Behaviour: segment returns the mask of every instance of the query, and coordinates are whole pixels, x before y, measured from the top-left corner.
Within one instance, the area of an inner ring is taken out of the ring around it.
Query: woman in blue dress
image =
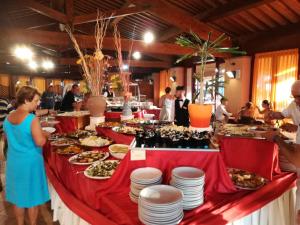
[[[47,134],[42,131],[38,118],[33,114],[31,112],[35,111],[39,103],[40,95],[36,89],[28,86],[23,86],[17,93],[16,102],[17,100],[17,109],[9,114],[5,120],[3,125],[5,134],[8,142],[8,146],[6,170],[6,200],[14,205],[14,208],[18,225],[24,225],[25,209],[28,209],[29,220],[31,225],[36,225],[38,210],[38,206],[48,201],[49,199],[47,180],[45,172],[42,151],[42,147],[46,141]]]

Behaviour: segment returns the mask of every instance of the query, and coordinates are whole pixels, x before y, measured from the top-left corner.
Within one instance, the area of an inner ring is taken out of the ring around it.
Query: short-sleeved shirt
[[[296,143],[299,144],[300,144],[300,127],[299,129],[300,121],[300,106],[298,106],[294,101],[292,102],[291,102],[287,108],[282,111],[282,115],[287,118],[291,118],[292,119],[294,124],[298,126],[297,134],[296,139]]]
[[[13,109],[12,105],[5,99],[1,98],[0,98],[0,134],[4,133],[3,132],[3,123],[6,117]]]
[[[75,101],[75,97],[72,91],[68,91],[64,97],[62,101],[61,107],[60,110],[63,111],[71,111],[75,110],[73,108],[73,104]]]
[[[224,121],[225,117],[224,115],[228,116],[228,117],[232,115],[231,113],[227,112],[226,107],[225,109],[225,105],[221,104],[217,107],[215,115],[217,121]]]

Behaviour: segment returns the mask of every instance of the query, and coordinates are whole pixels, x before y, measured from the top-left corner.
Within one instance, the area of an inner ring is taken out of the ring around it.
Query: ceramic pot
[[[210,126],[210,122],[212,113],[212,105],[196,104],[189,104],[188,108],[190,120],[190,126],[197,128],[206,128]]]
[[[100,117],[104,115],[104,112],[106,108],[106,100],[104,96],[92,96],[88,99],[87,104],[87,109],[89,110],[91,118],[92,117]]]

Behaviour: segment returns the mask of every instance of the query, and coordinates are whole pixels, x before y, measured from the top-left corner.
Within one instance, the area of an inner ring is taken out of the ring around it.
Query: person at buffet
[[[263,100],[262,103],[262,105],[261,105],[263,109],[264,110],[260,110],[260,109],[257,105],[256,107],[260,115],[261,113],[263,116],[264,122],[267,124],[272,124],[272,120],[269,115],[271,111],[271,106],[269,101],[267,100]]]
[[[172,94],[171,93],[171,89],[172,88],[168,87],[166,88],[165,89],[165,95],[162,96],[159,101],[159,107],[162,108],[160,112],[159,119],[161,121],[173,121],[174,102],[174,98]]]
[[[216,109],[216,114],[215,112],[216,120],[216,121],[224,123],[228,121],[229,117],[233,114],[231,113],[229,113],[226,109],[227,104],[228,106],[228,99],[224,97],[222,98],[221,99],[221,103]]]
[[[110,86],[106,86],[105,90],[104,88],[103,96],[108,98],[112,98],[115,97],[114,93],[111,88]]]
[[[3,129],[3,123],[6,117],[13,109],[12,105],[9,102],[9,101],[3,98],[0,98],[0,160],[3,161],[5,160],[6,154],[6,142],[4,138]],[[3,188],[1,178],[0,181],[0,192],[2,192]]]
[[[43,94],[42,93],[41,100],[41,108],[44,109],[54,109],[55,103],[55,95],[54,90],[52,85],[51,84]]]
[[[182,126],[189,127],[189,119],[188,106],[190,102],[190,100],[186,99],[185,95],[185,91],[184,86],[177,86],[176,91],[175,110],[175,124],[179,126]]]
[[[72,87],[72,89],[66,93],[62,101],[62,103],[60,109],[62,111],[73,111],[78,109],[78,108],[80,109],[82,102],[76,102],[75,99],[75,95],[79,95],[80,91],[78,84],[73,84]]]
[[[252,102],[247,102],[244,107],[242,107],[241,111],[237,114],[238,123],[243,124],[250,124],[254,122],[255,121],[254,116],[255,112],[255,108]]]
[[[4,130],[8,143],[7,161],[6,170],[6,189],[5,194],[6,200],[14,205],[14,209],[18,225],[24,225],[25,208],[27,208],[30,222],[31,225],[36,225],[36,222],[38,214],[38,206],[48,201],[49,201],[49,195],[46,175],[44,167],[44,162],[42,152],[42,147],[46,142],[48,134],[42,130],[38,119],[32,112],[37,108],[40,99],[40,95],[36,89],[28,86],[22,86],[17,93],[17,109],[9,114],[6,118],[3,125]]]

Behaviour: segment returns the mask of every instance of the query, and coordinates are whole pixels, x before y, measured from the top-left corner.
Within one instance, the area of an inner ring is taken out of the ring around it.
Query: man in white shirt
[[[227,100],[224,96],[221,100],[221,104],[216,108],[216,114],[215,112],[216,121],[222,122],[226,122],[226,120],[233,114],[228,112],[227,113],[226,107],[228,103],[228,98]]]

